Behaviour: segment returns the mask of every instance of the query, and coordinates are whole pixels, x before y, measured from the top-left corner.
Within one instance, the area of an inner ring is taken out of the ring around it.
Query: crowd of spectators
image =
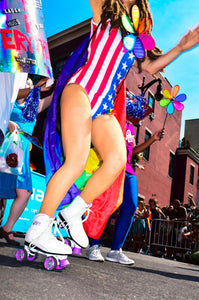
[[[137,222],[136,216],[132,228],[132,251],[136,252],[140,252],[170,259],[199,263],[199,207],[193,201],[190,206],[189,204],[182,205],[178,199],[173,201],[172,205],[164,207],[161,210],[156,199],[152,198],[146,206],[148,213],[146,215],[145,221],[147,225],[145,232],[142,232],[142,239],[136,241],[136,235],[134,235],[134,227]],[[135,247],[136,243],[141,243],[139,247]],[[140,249],[138,251],[134,249]]]

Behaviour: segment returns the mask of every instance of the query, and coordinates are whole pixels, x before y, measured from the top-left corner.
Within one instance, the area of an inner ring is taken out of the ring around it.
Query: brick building
[[[199,206],[198,195],[198,185],[199,163],[199,153],[197,152],[192,148],[188,148],[184,147],[185,148],[178,148],[176,151],[175,162],[175,166],[174,170],[172,187],[171,192],[171,201],[172,201],[176,198],[181,200],[182,198],[184,203],[192,204],[191,203],[192,198]]]
[[[192,119],[190,120],[186,120],[185,123],[185,139],[190,142],[190,147],[194,149],[195,151],[199,153],[199,137],[198,133],[199,127],[199,119]]]
[[[190,192],[186,193],[186,188],[185,191],[185,197],[189,198],[187,200],[192,199],[196,200],[197,205],[199,206],[199,169],[198,165],[199,159],[199,137],[198,133],[199,127],[199,119],[193,119],[189,120],[185,120],[185,128],[184,147],[185,148],[187,149],[186,154],[184,152],[184,159],[187,163],[186,162],[186,167],[184,170],[185,173],[188,173],[188,175],[186,174],[188,176],[187,181],[185,178],[185,181],[188,185],[188,181],[189,183],[190,190],[192,186],[192,192]],[[197,186],[197,191],[195,191],[195,186]]]
[[[181,112],[175,111],[173,115],[168,115],[166,120],[165,129],[165,136],[160,142],[156,142],[150,146],[149,150],[145,152],[141,164],[145,167],[144,171],[136,167],[136,173],[138,184],[139,197],[147,203],[150,197],[155,196],[158,200],[159,205],[162,207],[170,204],[170,196],[172,184],[172,178],[173,176],[172,171],[175,153],[179,145],[181,120]],[[156,131],[162,128],[166,117],[166,109],[160,106],[154,97],[156,90],[157,84],[155,84],[147,91],[146,96],[152,103],[154,113],[141,121],[141,125],[138,125],[137,130],[138,134],[137,143],[143,143],[147,137],[151,136]],[[127,86],[134,94],[138,95],[140,91],[139,87],[142,83],[142,79],[144,74],[146,83],[147,83],[154,79],[151,75],[143,71],[140,75],[137,69],[132,69],[127,78]],[[162,81],[163,88],[171,90],[171,86],[167,79],[163,78],[161,74],[157,75]]]
[[[184,181],[178,181],[177,179],[181,173],[180,169],[176,172],[175,167],[179,168],[180,163],[175,164],[175,160],[176,154],[182,153],[181,149],[178,149],[179,145],[181,120],[181,112],[175,111],[173,115],[168,115],[165,126],[165,137],[159,142],[154,143],[144,154],[141,164],[145,167],[144,171],[136,167],[136,175],[138,180],[139,198],[144,199],[147,204],[148,199],[153,196],[157,197],[160,206],[168,206],[173,199],[172,196],[179,197],[182,202],[187,202],[187,193],[191,194],[195,197],[196,184],[195,180],[191,190],[187,189],[186,185],[188,181],[186,174]],[[59,33],[53,36],[48,39],[50,54],[55,78],[57,78],[65,62],[73,50],[78,46],[88,33],[90,29],[90,20],[86,21]],[[166,108],[162,108],[155,99],[155,95],[158,83],[158,81],[148,89],[145,95],[149,100],[150,105],[153,109],[153,113],[144,119],[135,126],[136,139],[139,144],[144,142],[148,138],[156,131],[162,128],[166,117]],[[146,84],[157,78],[161,79],[163,87],[171,90],[171,86],[168,80],[159,73],[156,78],[145,72],[139,73],[137,68],[133,68],[129,73],[126,82],[127,88],[136,95],[140,94],[140,87],[143,81],[144,75]],[[44,173],[44,168],[42,159],[42,152],[34,148],[31,154],[31,159],[39,172]],[[45,122],[46,112],[43,112],[39,117],[34,133],[42,141]],[[193,160],[193,156],[187,154],[188,162]],[[184,195],[179,188],[182,184],[184,187]],[[194,162],[198,166],[198,162]],[[174,175],[176,176],[174,181]]]

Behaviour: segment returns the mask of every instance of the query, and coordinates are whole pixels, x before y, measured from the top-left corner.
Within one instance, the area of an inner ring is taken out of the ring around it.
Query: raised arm
[[[19,89],[17,97],[17,100],[22,99],[23,99],[23,102],[25,102],[25,100],[30,92],[31,88],[25,88],[23,89]]]
[[[136,155],[142,152],[152,144],[156,141],[161,140],[163,138],[164,134],[164,128],[160,130],[154,133],[155,134],[148,139],[148,140],[143,143],[139,145],[135,145],[134,143],[133,151],[133,155]]]
[[[157,58],[156,60],[152,61],[149,59],[145,59],[145,60],[142,64],[142,70],[144,70],[150,73],[150,74],[154,74],[161,70],[168,65],[184,52],[193,48],[199,44],[199,24],[195,29],[191,30],[186,34],[182,37],[178,44],[169,51],[166,53]]]
[[[22,105],[22,103],[25,102],[25,101],[29,94],[31,90],[31,87],[27,87],[29,88],[19,89],[19,91],[17,96],[17,100],[20,100],[21,98],[21,101],[19,101]],[[41,87],[41,91],[46,91],[50,90],[50,87],[46,87],[45,85],[48,79],[49,78],[42,78],[35,86],[35,87],[39,86]]]

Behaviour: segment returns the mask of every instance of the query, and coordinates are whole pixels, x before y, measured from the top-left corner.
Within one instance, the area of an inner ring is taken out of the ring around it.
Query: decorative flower
[[[187,97],[186,94],[181,94],[177,96],[178,93],[180,88],[179,85],[175,85],[172,90],[172,92],[171,93],[168,89],[164,89],[163,92],[163,94],[164,98],[159,101],[160,106],[165,107],[167,106],[167,113],[169,114],[173,114],[176,108],[177,111],[181,111],[184,109],[184,105],[181,102],[185,101]]]
[[[137,5],[135,5],[131,8],[131,12],[132,24],[131,22],[127,15],[123,15],[122,18],[122,23],[126,31],[130,33],[123,38],[123,43],[125,48],[129,51],[133,50],[134,54],[136,58],[140,59],[144,58],[145,54],[145,49],[150,51],[151,50],[155,47],[155,42],[151,35],[145,34],[150,28],[151,26],[151,22],[149,18],[145,19],[145,18],[142,19],[140,23],[139,24],[140,17],[140,13],[139,9]],[[146,23],[146,27],[145,29],[145,25]]]

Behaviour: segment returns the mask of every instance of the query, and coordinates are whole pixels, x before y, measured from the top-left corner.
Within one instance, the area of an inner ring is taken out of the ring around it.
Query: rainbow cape
[[[46,174],[46,181],[48,182],[52,176],[60,167],[64,161],[62,148],[61,139],[56,126],[57,122],[57,108],[58,100],[68,80],[79,68],[85,64],[87,56],[87,51],[84,50],[88,47],[89,38],[89,34],[79,47],[72,54],[67,61],[59,77],[54,93],[52,102],[48,112],[46,123],[44,139],[44,158]],[[84,223],[84,227],[86,232],[89,237],[97,239],[101,236],[108,220],[113,211],[122,203],[123,193],[123,188],[125,169],[110,187],[99,197],[94,200],[89,216]],[[80,194],[88,179],[101,164],[101,159],[95,149],[91,148],[88,162],[85,170],[82,174],[71,187],[57,209],[60,210],[66,205],[70,203],[76,196]],[[114,114],[118,120],[125,136],[126,113],[125,92],[125,85],[123,83],[118,90],[117,100],[114,109]]]

